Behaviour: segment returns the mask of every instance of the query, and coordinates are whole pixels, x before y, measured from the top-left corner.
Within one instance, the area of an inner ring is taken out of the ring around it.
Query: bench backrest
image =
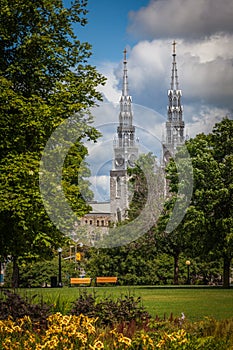
[[[105,276],[107,277],[96,277],[96,283],[116,283],[117,281],[117,277],[108,276],[110,277]]]
[[[73,284],[90,284],[91,282],[91,278],[86,277],[84,278],[70,278],[70,283]]]

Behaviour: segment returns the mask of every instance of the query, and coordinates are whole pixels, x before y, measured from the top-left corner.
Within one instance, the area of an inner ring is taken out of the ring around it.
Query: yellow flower
[[[118,337],[118,341],[119,343],[123,343],[129,346],[131,345],[132,341],[130,338],[126,337],[125,338],[121,332]]]
[[[157,343],[156,347],[159,348],[160,348],[165,345],[166,341],[163,339],[162,339],[158,342],[160,343]]]
[[[95,342],[93,346],[91,345],[89,345],[90,349],[94,350],[99,349],[104,349],[104,344],[100,341],[99,340]]]

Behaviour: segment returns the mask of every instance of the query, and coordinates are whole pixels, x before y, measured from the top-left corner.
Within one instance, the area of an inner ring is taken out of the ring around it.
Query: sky
[[[161,145],[167,114],[167,92],[170,82],[172,58],[172,41],[176,41],[177,62],[179,86],[182,91],[183,116],[188,137],[194,137],[201,132],[210,133],[214,125],[226,116],[233,118],[233,0],[88,0],[88,24],[83,28],[75,27],[76,35],[82,41],[88,41],[92,46],[92,56],[89,62],[108,79],[106,85],[98,89],[103,93],[104,102],[92,111],[95,118],[95,125],[102,132],[103,136],[96,145],[89,145],[89,161],[93,173],[92,178],[96,199],[104,201],[109,198],[109,179],[107,175],[112,163],[113,138],[117,128],[119,108],[119,99],[121,94],[123,50],[127,48],[129,91],[133,101],[134,120],[141,149],[144,153],[151,151],[159,157],[161,152]]]

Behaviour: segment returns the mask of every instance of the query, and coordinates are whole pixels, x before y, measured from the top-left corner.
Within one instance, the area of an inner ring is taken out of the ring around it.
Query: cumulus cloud
[[[109,200],[110,195],[109,176],[107,175],[103,175],[99,176],[93,176],[89,179],[92,185],[91,184],[91,189],[95,195],[95,198],[93,198],[99,202],[105,202]]]
[[[232,98],[233,92],[233,53],[229,48],[233,47],[233,36],[217,35],[208,40],[207,39],[193,44],[183,40],[178,40],[177,51],[177,63],[180,86],[183,92],[183,103],[187,104],[191,103],[205,105],[232,110],[233,106]],[[141,41],[131,49],[128,59],[128,67],[129,89],[135,103],[151,108],[160,113],[166,116],[167,96],[167,90],[170,84],[172,57],[172,53],[171,40],[163,40]],[[114,86],[111,87],[117,89],[116,79],[121,83],[122,77],[122,62],[117,66],[112,66],[112,74],[115,74]],[[121,91],[116,91],[119,96]]]
[[[228,109],[214,107],[210,108],[209,106],[200,106],[188,105],[184,107],[186,111],[189,116],[189,120],[186,124],[186,131],[187,135],[191,138],[193,138],[198,134],[203,133],[208,134],[213,128],[216,123],[220,122],[223,118],[224,117],[230,117]]]
[[[121,91],[119,88],[119,82],[115,74],[114,75],[114,71],[118,65],[118,62],[117,64],[113,62],[106,61],[101,63],[101,64],[98,68],[99,72],[108,78],[107,79],[106,83],[104,86],[100,85],[98,89],[104,96],[106,101],[110,101],[113,103],[117,103],[119,100],[119,98]]]
[[[151,0],[148,6],[141,8],[138,12],[132,11],[129,14],[129,24],[128,31],[134,35],[141,39],[168,38],[181,38],[192,39],[203,38],[214,34],[223,32],[232,33],[233,31],[233,23],[232,19],[233,9],[233,4],[232,0],[163,0]]]

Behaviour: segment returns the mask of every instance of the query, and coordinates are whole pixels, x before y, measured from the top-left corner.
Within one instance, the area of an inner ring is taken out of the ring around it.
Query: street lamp
[[[190,264],[191,264],[190,260],[186,260],[187,270],[187,283],[189,286],[190,282]]]
[[[61,258],[62,248],[58,248],[59,259],[58,266],[58,287],[62,287],[62,283],[61,270]]]

